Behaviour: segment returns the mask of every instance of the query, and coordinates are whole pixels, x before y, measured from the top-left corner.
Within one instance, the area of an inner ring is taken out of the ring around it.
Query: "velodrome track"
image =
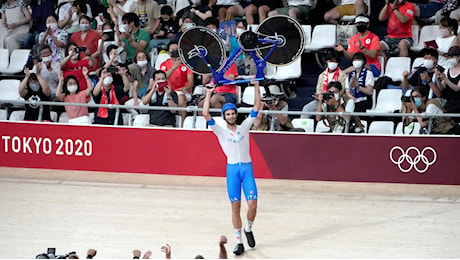
[[[94,248],[98,250],[96,258],[132,258],[132,249],[152,250],[152,259],[165,258],[159,247],[168,242],[172,248],[172,258],[192,258],[198,254],[211,258],[218,258],[218,239],[223,233],[229,240],[227,247],[229,258],[460,258],[460,190],[458,186],[310,181],[269,179],[257,179],[259,191],[259,211],[254,227],[257,244],[256,249],[247,249],[243,257],[235,257],[231,252],[235,243],[230,218],[230,209],[226,194],[225,179],[220,177],[205,177],[34,169],[0,167],[0,258],[34,258],[37,254],[46,252],[47,247],[56,247],[57,255],[75,250],[81,258],[85,258],[87,248]]]

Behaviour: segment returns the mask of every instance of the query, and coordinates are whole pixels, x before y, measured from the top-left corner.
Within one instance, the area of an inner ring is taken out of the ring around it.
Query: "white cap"
[[[358,16],[357,18],[356,16],[355,23],[367,23],[371,22],[368,20],[370,19],[364,16]]]
[[[275,85],[271,85],[268,87],[271,94],[274,95],[282,95],[285,93],[281,91],[279,87],[280,86]]]

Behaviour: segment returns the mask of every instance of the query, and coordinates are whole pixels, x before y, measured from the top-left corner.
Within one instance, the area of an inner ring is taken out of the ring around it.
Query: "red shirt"
[[[70,41],[76,44],[80,47],[84,46],[88,48],[89,52],[92,54],[96,52],[98,48],[99,41],[101,38],[100,34],[97,31],[90,29],[87,34],[83,41],[81,38],[82,31],[78,31],[72,34]],[[90,72],[100,67],[100,62],[98,58],[96,56],[96,64],[92,67],[94,68],[90,68]],[[80,53],[80,57],[81,59],[87,56],[86,53]]]
[[[390,6],[388,6],[388,25],[387,27],[388,37],[393,38],[412,38],[412,32],[411,28],[415,13],[414,5],[412,3],[405,1],[403,5],[396,5],[398,9],[399,13],[410,18],[406,23],[402,24],[396,16]]]
[[[168,79],[168,84],[171,88],[171,89],[175,91],[184,87],[188,84],[188,81],[187,76],[190,74],[194,74],[192,73],[194,72],[189,69],[183,64],[176,68]],[[160,70],[167,71],[173,66],[171,59],[169,59],[160,64]]]
[[[65,109],[67,113],[69,119],[72,119],[77,118],[83,116],[88,116],[88,107],[82,106],[65,106]],[[78,94],[74,95],[66,95],[64,99],[64,102],[69,103],[87,103],[90,101],[90,97],[86,97],[86,95],[85,91],[79,91]]]
[[[230,84],[232,85],[225,85],[218,87],[215,89],[215,93],[231,93],[236,95],[236,85],[234,84]],[[233,63],[228,70],[224,75],[225,76],[233,75],[236,77],[238,77],[238,71],[236,66],[235,63]]]
[[[76,77],[78,81],[79,85],[79,90],[82,91],[87,89],[87,83],[85,78],[82,72],[82,67],[86,67],[89,68],[89,61],[90,60],[86,59],[84,60],[80,60],[79,59],[77,63],[72,63],[72,61],[68,61],[65,66],[60,69],[62,69],[64,78],[69,75],[72,75]]]
[[[362,51],[359,46],[359,42],[361,42],[361,45],[365,47],[366,49],[371,50],[375,50],[379,51],[380,49],[380,40],[378,36],[369,31],[368,30],[367,35],[361,38],[359,33],[358,33],[350,38],[348,47],[348,51],[354,53],[358,52],[362,52]],[[381,65],[378,59],[378,55],[376,55],[372,60],[372,58],[368,56],[363,52],[363,53],[366,57],[367,64],[372,64],[376,66],[380,71],[381,69]]]

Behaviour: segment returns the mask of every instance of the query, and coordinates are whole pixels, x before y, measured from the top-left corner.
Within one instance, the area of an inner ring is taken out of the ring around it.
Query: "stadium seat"
[[[409,57],[390,57],[387,61],[387,63],[385,69],[385,76],[391,77],[390,78],[394,81],[402,81],[402,75],[404,71],[410,71],[411,65],[411,58]]]
[[[254,105],[254,86],[249,86],[244,89],[244,90],[241,102],[248,105]],[[260,87],[260,94],[262,97],[265,93],[265,89],[264,87]]]
[[[366,110],[367,113],[393,113],[393,112],[401,109],[401,102],[402,90],[400,89],[381,89],[377,97],[377,100],[375,108]]]
[[[123,125],[130,126],[132,126],[132,118],[130,114],[128,113],[122,113],[123,123]]]
[[[310,44],[306,45],[305,48],[305,52],[314,52],[323,49],[333,48],[335,45],[337,40],[336,33],[336,29],[337,31],[336,25],[330,24],[319,24],[321,25],[316,25],[313,29],[311,40]]]
[[[384,57],[379,55],[378,58],[378,60],[380,64],[381,68],[381,72],[379,76],[379,77],[376,78],[376,80],[384,75],[385,75],[385,59]]]
[[[15,110],[17,111],[13,111],[10,115],[9,121],[22,121],[24,120],[25,112],[24,110]]]
[[[186,7],[190,5],[189,1],[187,0],[179,0],[175,1],[172,2],[175,2],[174,10],[174,14],[177,14],[177,12]]]
[[[62,112],[59,117],[59,118],[58,122],[61,123],[68,123],[69,121],[69,120],[68,116],[66,112]]]
[[[0,49],[0,69],[4,69],[8,67],[9,63],[9,50],[7,49],[2,49],[4,48]]]
[[[160,70],[160,65],[165,61],[170,58],[169,54],[165,53],[159,53],[155,61],[153,62],[155,62],[155,66],[154,66],[156,70]]]
[[[324,120],[322,120],[318,122],[316,126],[315,132],[317,133],[321,133],[328,132],[330,131],[330,127],[325,125]]]
[[[2,109],[0,109],[0,120],[7,120],[7,114],[8,114],[6,110]]]
[[[16,49],[11,53],[10,62],[7,68],[0,68],[0,73],[9,74],[15,74],[23,71],[24,67],[27,62],[29,57],[30,51],[29,49]]]
[[[292,121],[293,126],[296,128],[301,128],[305,130],[305,132],[311,133],[314,132],[314,120],[312,119],[308,119],[294,118]]]
[[[52,122],[58,122],[58,116],[56,111],[50,111],[50,118]]]
[[[285,81],[293,79],[297,79],[301,77],[302,75],[301,56],[299,56],[297,60],[288,65],[282,66],[278,66],[277,65],[275,74],[273,75],[266,76],[266,79],[268,79],[276,81]]]
[[[302,29],[304,30],[305,36],[305,44],[306,46],[310,44],[311,43],[311,39],[312,29],[311,25],[302,25]]]
[[[412,70],[414,70],[416,68],[421,66],[422,64],[423,66],[423,62],[424,58],[422,57],[418,57],[413,61],[412,66]]]
[[[411,48],[412,51],[416,51],[417,52],[421,51],[424,47],[424,43],[428,41],[435,40],[440,34],[439,25],[426,25],[421,28],[418,44],[416,46],[414,41],[414,45]]]
[[[386,134],[390,135],[394,134],[394,123],[391,121],[373,121],[370,125],[368,131],[369,134]]]
[[[395,134],[406,135],[419,135],[420,129],[421,128],[419,123],[417,122],[413,122],[408,125],[404,127],[404,133],[403,130],[403,122],[399,122],[397,125],[396,129]]]
[[[19,88],[20,80],[16,79],[2,79],[4,80],[0,80],[0,99],[6,100],[10,100],[14,101],[23,100],[23,99],[19,94]],[[24,105],[20,104],[13,104],[14,107],[24,107]]]
[[[133,126],[148,126],[150,123],[150,118],[149,114],[138,114],[134,119]]]
[[[194,119],[194,116],[187,116],[184,120],[183,128],[188,129],[206,129],[207,125],[206,119],[202,116],[197,116],[195,117],[196,119],[195,124],[193,124]]]

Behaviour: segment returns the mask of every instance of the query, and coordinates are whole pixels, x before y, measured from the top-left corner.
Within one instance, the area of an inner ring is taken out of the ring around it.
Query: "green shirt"
[[[139,29],[133,34],[133,41],[134,41],[138,43],[141,41],[145,41],[147,43],[144,49],[147,53],[149,53],[149,49],[150,35],[149,33],[143,30]],[[136,50],[124,37],[122,40],[125,44],[127,51],[127,59],[130,60],[134,60],[134,56],[136,52]]]

